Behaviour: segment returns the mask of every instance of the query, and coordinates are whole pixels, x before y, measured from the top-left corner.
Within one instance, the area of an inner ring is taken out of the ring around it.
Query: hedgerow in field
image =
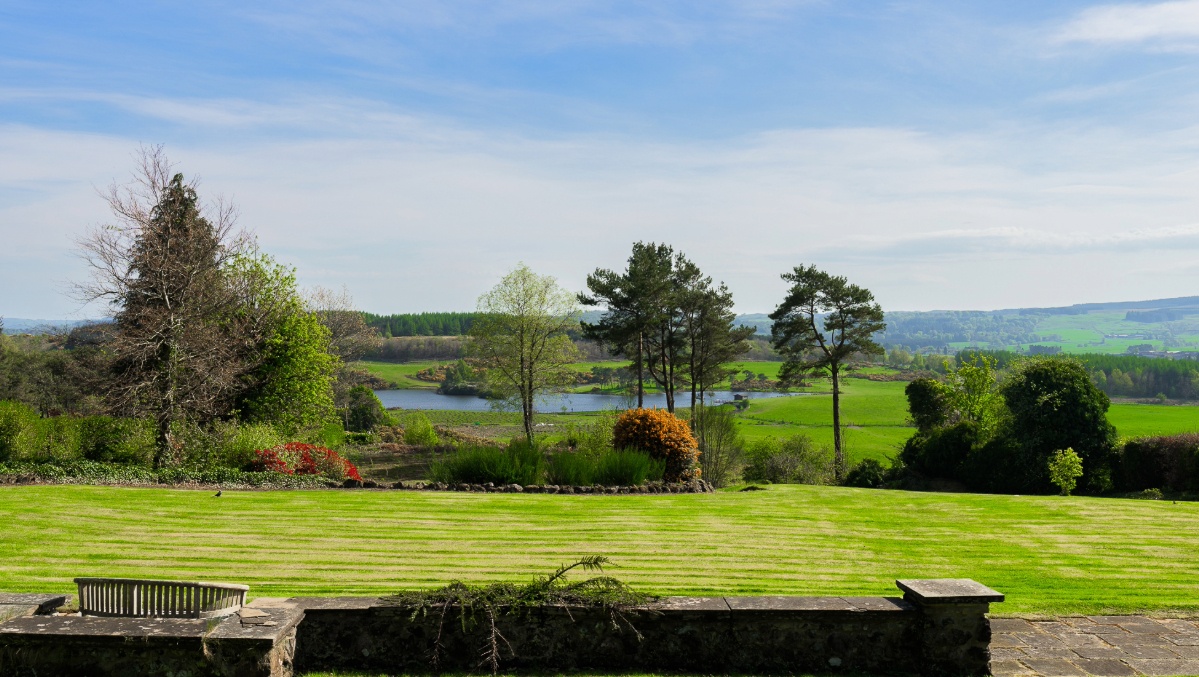
[[[695,465],[700,455],[697,442],[687,423],[665,410],[653,409],[630,409],[621,414],[614,426],[613,443],[615,447],[637,449],[647,453],[653,458],[666,461],[664,480],[668,482],[686,481],[700,477],[700,469]]]

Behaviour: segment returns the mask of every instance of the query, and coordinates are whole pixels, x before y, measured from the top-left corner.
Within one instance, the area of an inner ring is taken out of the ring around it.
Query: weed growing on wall
[[[482,648],[483,659],[479,665],[489,667],[493,675],[499,672],[502,645],[512,649],[498,629],[495,619],[502,615],[523,615],[539,607],[552,606],[601,609],[607,612],[614,627],[630,629],[640,641],[642,636],[624,615],[626,611],[643,606],[655,598],[636,592],[614,577],[601,575],[577,582],[569,582],[566,574],[577,568],[587,571],[603,572],[603,567],[612,563],[604,556],[588,556],[561,567],[550,576],[539,576],[527,585],[497,583],[483,586],[466,584],[456,581],[438,590],[406,592],[382,598],[382,604],[412,609],[412,619],[432,613],[437,615],[438,630],[431,649],[431,665],[438,670],[442,650],[441,637],[448,616],[457,611],[459,621],[465,629],[483,620],[488,624],[486,646]]]

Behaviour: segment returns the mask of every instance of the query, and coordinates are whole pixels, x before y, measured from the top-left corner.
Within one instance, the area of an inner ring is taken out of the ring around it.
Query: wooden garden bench
[[[76,578],[79,608],[84,615],[118,617],[147,617],[205,619],[221,617],[235,613],[244,605],[248,586],[234,584],[107,578]]]

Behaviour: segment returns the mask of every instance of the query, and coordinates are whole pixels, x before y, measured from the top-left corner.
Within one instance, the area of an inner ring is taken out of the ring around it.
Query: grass
[[[355,362],[352,366],[363,368],[375,375],[395,385],[395,389],[436,389],[439,384],[418,380],[414,377],[419,371],[445,363],[445,360],[438,360],[400,363],[379,361],[364,360]]]
[[[1109,420],[1116,428],[1122,438],[1158,435],[1167,435],[1188,432],[1199,432],[1199,406],[1189,405],[1170,406],[1127,403],[1114,403],[1109,410],[1108,415]]]
[[[862,379],[844,379],[842,389],[842,422],[850,427],[845,434],[846,446],[851,463],[867,458],[875,459],[886,465],[915,430],[907,425],[906,398],[903,393],[906,382],[875,382]],[[750,392],[751,403],[747,411],[738,417],[739,432],[749,441],[766,438],[787,437],[798,434],[807,434],[818,444],[832,447],[833,439],[831,395],[825,391],[818,394],[755,400]]]
[[[373,595],[442,585],[454,579],[473,582],[522,581],[584,554],[603,554],[621,566],[612,572],[642,591],[660,594],[895,595],[894,578],[969,577],[1007,593],[1009,601],[994,608],[997,613],[1079,613],[1199,610],[1199,560],[1194,556],[1199,504],[1110,499],[942,494],[776,485],[766,491],[687,495],[576,496],[382,491],[227,492],[219,499],[204,491],[73,486],[11,486],[0,488],[0,589],[11,591],[69,591],[75,576],[218,580],[250,584],[252,595]]]
[[[904,382],[881,382],[848,378],[843,380],[842,415],[844,423],[849,426],[846,442],[851,462],[871,458],[887,464],[915,430],[908,425]],[[789,398],[757,399],[750,392],[751,406],[738,420],[740,432],[749,441],[806,434],[822,445],[832,446],[832,426],[830,384],[823,378],[804,390],[807,394]],[[1121,402],[1111,405],[1109,416],[1122,438],[1199,431],[1199,407],[1187,405],[1177,406],[1147,405]],[[428,411],[429,418],[437,425],[448,425],[485,436],[505,440],[520,434],[520,415],[512,412],[472,412]],[[406,363],[362,362],[371,371],[406,388],[435,386],[410,378],[414,373],[437,363],[433,362]],[[550,434],[564,432],[569,425],[587,422],[589,414],[565,414],[543,413],[536,418]],[[734,366],[776,378],[781,362],[744,362]],[[579,370],[622,363],[616,362],[589,362],[576,365]],[[887,370],[875,368],[863,372],[882,372]]]

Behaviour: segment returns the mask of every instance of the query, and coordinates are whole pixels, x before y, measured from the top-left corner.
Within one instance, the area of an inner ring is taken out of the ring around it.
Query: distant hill
[[[97,321],[95,320],[56,320],[3,317],[4,334],[41,334],[54,333],[70,329],[80,325]]]
[[[1003,309],[991,311],[889,311],[885,314],[888,329],[877,338],[886,348],[901,347],[917,351],[954,352],[963,348],[973,347],[1031,352],[1106,353],[1199,352],[1199,295],[1155,300],[1078,304],[1064,307]],[[754,326],[761,335],[769,334],[771,322],[765,313],[739,315],[735,322]]]
[[[1191,353],[1199,356],[1199,295],[1154,300],[1080,304],[1045,308],[1016,308],[986,311],[886,311],[887,330],[877,337],[886,348],[902,347],[914,351],[949,353],[972,347],[1023,352],[1181,355]],[[417,313],[387,316],[364,314],[369,323],[393,336],[416,335],[455,335],[467,332],[475,313]],[[87,321],[4,318],[5,333],[42,333],[74,327]],[[771,321],[766,313],[749,313],[736,316],[735,324],[753,326],[759,335],[769,336]],[[595,323],[604,314],[601,310],[587,310],[582,320]]]

